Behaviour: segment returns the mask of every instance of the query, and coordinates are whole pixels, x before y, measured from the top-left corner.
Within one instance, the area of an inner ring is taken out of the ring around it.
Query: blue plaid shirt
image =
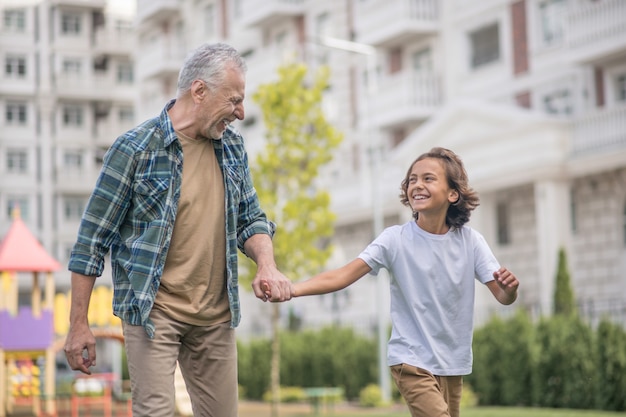
[[[102,169],[81,221],[77,241],[73,248],[68,267],[70,271],[90,276],[100,276],[104,268],[104,258],[110,249],[114,292],[113,313],[130,324],[143,326],[150,337],[154,336],[155,328],[149,317],[160,282],[173,230],[181,188],[183,159],[182,148],[174,130],[167,111],[173,104],[172,99],[159,116],[149,120],[119,137],[105,155]],[[226,283],[231,315],[231,327],[236,327],[241,320],[237,270],[237,248],[243,251],[243,244],[252,235],[260,233],[273,236],[276,226],[267,219],[259,204],[249,171],[247,155],[241,135],[229,126],[220,140],[212,140],[216,155],[223,173],[225,190],[226,236]]]

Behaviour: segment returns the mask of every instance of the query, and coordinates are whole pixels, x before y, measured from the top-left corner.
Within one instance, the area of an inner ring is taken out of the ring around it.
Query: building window
[[[6,154],[6,167],[8,173],[17,174],[23,174],[27,172],[28,166],[28,155],[26,150],[9,149]]]
[[[510,218],[509,207],[507,203],[503,202],[497,204],[496,210],[497,230],[497,238],[498,244],[502,245],[506,245],[511,243],[510,229]]]
[[[81,33],[81,15],[74,13],[63,13],[61,17],[61,32],[66,35],[77,35]]]
[[[20,218],[26,221],[29,219],[29,208],[28,199],[25,197],[14,197],[16,196],[7,198],[7,209],[6,213],[9,219],[13,217],[14,210],[19,210]]]
[[[493,62],[498,61],[500,57],[499,36],[499,25],[496,23],[477,30],[470,33],[471,61],[471,68],[478,68]]]
[[[549,114],[571,115],[573,112],[572,98],[569,90],[564,89],[558,90],[544,96],[543,101],[545,111]]]
[[[624,203],[623,214],[623,220],[622,218],[623,224],[623,243],[625,248],[626,246],[626,202]]]
[[[332,34],[330,22],[330,17],[329,13],[325,12],[320,14],[315,17],[315,35],[323,44],[324,38],[331,37]],[[329,61],[329,48],[324,46],[320,46],[316,48],[316,60],[319,65],[327,65]]]
[[[575,194],[572,189],[572,191],[570,191],[570,208],[571,224],[571,228],[572,234],[576,234],[577,230],[578,220],[578,209],[575,198]]]
[[[626,102],[626,73],[618,74],[616,78],[615,76],[616,99],[617,101],[622,102]]]
[[[213,4],[208,4],[210,5],[205,6],[203,10],[201,19],[202,19],[201,23],[201,27],[204,27],[204,36],[211,38],[216,35],[216,23],[215,8]]]
[[[14,103],[8,102],[6,106],[5,120],[8,125],[26,125],[27,121],[27,108],[25,103]]]
[[[9,55],[5,57],[5,75],[9,77],[16,78],[24,78],[26,75],[26,60],[25,56]]]
[[[82,167],[82,153],[76,150],[74,151],[66,151],[63,156],[64,169],[72,171],[80,171]]]
[[[78,59],[65,59],[62,66],[62,70],[64,74],[79,75],[81,72],[82,64],[80,60]]]
[[[85,204],[83,199],[78,197],[69,197],[64,199],[64,217],[66,221],[80,221],[84,210]]]
[[[433,68],[432,52],[430,48],[426,48],[415,52],[412,54],[412,58],[413,68],[415,72],[419,74],[424,73],[431,73]]]
[[[79,106],[65,106],[63,109],[63,126],[70,126],[79,127],[83,125],[83,109]]]
[[[544,45],[552,45],[560,43],[563,39],[564,33],[564,28],[566,12],[566,0],[544,0],[539,4],[539,9],[541,24],[541,37]]]
[[[118,64],[117,69],[117,79],[118,83],[123,84],[133,84],[133,67],[131,62],[127,62]]]
[[[134,111],[132,107],[123,107],[121,108],[120,108],[118,113],[119,121],[123,124],[133,123],[134,121]]]
[[[26,14],[25,9],[5,9],[4,12],[4,27],[5,31],[12,32],[25,32],[25,16]]]

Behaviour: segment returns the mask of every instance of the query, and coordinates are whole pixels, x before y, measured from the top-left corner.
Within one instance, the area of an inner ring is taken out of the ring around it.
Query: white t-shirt
[[[391,276],[390,284],[392,333],[388,346],[388,366],[404,363],[418,367],[440,376],[467,375],[472,371],[472,345],[475,278],[484,284],[494,279],[492,274],[501,267],[481,234],[467,225],[442,235],[431,234],[419,228],[413,220],[405,224],[387,228],[358,256],[372,268],[372,274],[376,275],[381,268],[387,269]]]

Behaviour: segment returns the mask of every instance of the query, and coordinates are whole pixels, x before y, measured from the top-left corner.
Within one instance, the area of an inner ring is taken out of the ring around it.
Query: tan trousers
[[[405,364],[391,366],[391,373],[400,392],[408,406],[412,417],[459,417],[463,381],[461,376],[436,376],[423,369]]]
[[[142,326],[134,326],[124,323],[123,328],[131,382],[133,417],[173,417],[175,413],[175,395],[174,380],[176,361],[178,361],[192,403],[193,413],[195,417],[237,417],[237,357],[235,333],[229,322],[207,327],[201,327],[190,325],[173,320],[157,309],[153,309],[150,316],[156,327],[155,339],[149,338]]]

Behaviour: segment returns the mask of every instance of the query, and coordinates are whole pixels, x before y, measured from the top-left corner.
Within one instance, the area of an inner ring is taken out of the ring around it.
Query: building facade
[[[332,81],[323,103],[328,118],[346,137],[318,181],[332,193],[332,207],[337,215],[335,252],[327,267],[337,267],[356,257],[384,226],[409,221],[411,213],[398,200],[400,182],[413,159],[433,146],[446,146],[463,156],[472,184],[482,198],[470,224],[482,232],[501,262],[516,272],[522,284],[517,305],[537,317],[551,313],[559,248],[566,249],[573,288],[583,314],[594,322],[604,315],[626,324],[626,149],[626,3],[620,0],[391,0],[137,0],[132,30],[118,45],[100,44],[127,26],[109,15],[103,1],[49,0],[28,7],[6,6],[3,0],[3,29],[0,50],[4,64],[0,88],[0,105],[4,106],[0,136],[0,200],[2,227],[8,224],[10,206],[27,202],[27,222],[62,263],[66,261],[84,202],[94,182],[101,153],[128,125],[156,115],[175,94],[178,71],[187,53],[202,42],[224,41],[238,48],[248,63],[246,119],[235,125],[244,135],[251,158],[264,147],[261,111],[250,98],[259,85],[277,79],[276,67],[295,60],[305,62],[312,71],[328,64]],[[371,333],[388,317],[388,277],[366,277],[344,291],[282,304],[285,319],[309,327],[334,323],[351,325]],[[269,335],[268,307],[245,291],[240,336]],[[494,314],[507,314],[515,308],[501,308],[485,288],[477,289],[477,324]],[[133,79],[118,90],[126,66]],[[76,26],[81,27],[81,36],[67,37]],[[76,72],[85,75],[82,89],[76,81]],[[71,127],[80,118],[80,128]]]
[[[134,40],[131,16],[109,14],[105,0],[58,0],[24,1],[2,0],[0,4],[0,59],[3,63],[0,78],[0,235],[4,235],[11,222],[11,212],[15,206],[19,206],[23,220],[54,257],[66,265],[84,207],[95,182],[103,154],[119,132],[132,127],[135,122]],[[68,289],[70,274],[62,271],[56,275],[61,289]]]

